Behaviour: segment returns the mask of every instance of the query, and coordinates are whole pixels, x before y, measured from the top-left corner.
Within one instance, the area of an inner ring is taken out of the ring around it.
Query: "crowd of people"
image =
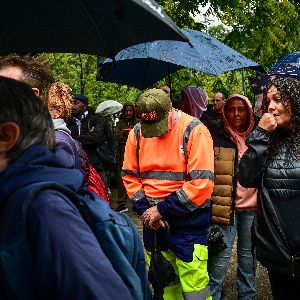
[[[0,59],[0,183],[0,298],[7,299],[121,299],[134,299],[128,287],[113,267],[81,213],[66,194],[51,188],[38,192],[31,200],[23,220],[26,234],[22,236],[21,244],[29,249],[22,257],[22,248],[16,246],[17,229],[9,233],[7,228],[19,227],[6,211],[13,196],[27,186],[43,182],[60,184],[77,193],[81,189],[89,189],[118,212],[125,213],[130,206],[140,216],[143,226],[143,243],[149,267],[149,282],[154,296],[144,293],[144,299],[188,300],[193,299],[221,299],[223,286],[235,240],[237,243],[237,272],[236,279],[238,299],[255,299],[257,295],[255,280],[255,273],[257,260],[267,269],[274,299],[297,299],[300,295],[300,196],[300,116],[300,80],[282,75],[273,76],[265,91],[261,119],[254,115],[250,99],[240,94],[225,95],[216,91],[209,104],[207,93],[200,87],[189,86],[182,89],[177,109],[172,105],[170,88],[166,85],[146,90],[132,103],[125,103],[116,124],[112,126],[117,144],[116,164],[109,170],[99,154],[99,145],[106,143],[105,118],[89,109],[89,99],[85,95],[73,93],[67,84],[55,81],[50,65],[40,56],[10,54]],[[111,172],[115,173],[118,192],[117,199],[111,198]],[[28,271],[32,276],[23,276]],[[2,226],[9,223],[10,227]]]

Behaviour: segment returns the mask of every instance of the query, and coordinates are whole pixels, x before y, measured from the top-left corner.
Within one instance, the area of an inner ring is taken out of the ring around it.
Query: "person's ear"
[[[41,96],[40,95],[40,90],[38,88],[34,87],[32,87],[32,90],[37,97]]]
[[[14,147],[19,139],[20,135],[20,129],[18,125],[16,123],[12,122],[5,122],[7,123],[0,124],[0,153],[5,154]]]

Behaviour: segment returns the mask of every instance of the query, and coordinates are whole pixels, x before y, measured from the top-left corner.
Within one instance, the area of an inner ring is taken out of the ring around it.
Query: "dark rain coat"
[[[240,161],[238,177],[240,183],[245,187],[256,187],[260,188],[260,199],[258,202],[258,210],[256,218],[254,222],[253,236],[257,251],[257,257],[264,267],[278,273],[282,273],[287,275],[300,277],[300,179],[300,162],[298,158],[286,153],[286,147],[288,134],[283,132],[278,142],[279,152],[274,158],[268,157],[270,133],[258,127],[250,135],[247,141],[249,147]],[[289,155],[287,164],[286,161],[287,155]]]
[[[128,136],[130,130],[127,129],[132,129],[139,121],[140,120],[136,117],[136,113],[134,105],[130,103],[125,103],[123,106],[122,112],[120,120],[116,125],[115,131],[118,144],[117,153],[117,163],[120,168],[122,168],[122,166],[124,158],[125,147]],[[131,106],[132,107],[134,112],[133,117],[131,120],[129,120],[125,118],[124,111],[127,106]]]

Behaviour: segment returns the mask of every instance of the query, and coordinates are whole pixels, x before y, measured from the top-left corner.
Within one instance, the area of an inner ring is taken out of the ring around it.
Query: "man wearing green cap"
[[[214,165],[213,143],[209,131],[199,120],[173,108],[165,92],[160,89],[150,89],[141,94],[137,101],[136,106],[140,121],[129,134],[126,146],[122,173],[124,182],[128,195],[133,202],[133,209],[142,216],[144,245],[150,257],[154,247],[154,233],[156,237],[157,245],[167,260],[173,265],[177,278],[164,288],[164,299],[210,299],[209,280],[207,269],[207,230],[210,223],[210,197],[213,189]]]

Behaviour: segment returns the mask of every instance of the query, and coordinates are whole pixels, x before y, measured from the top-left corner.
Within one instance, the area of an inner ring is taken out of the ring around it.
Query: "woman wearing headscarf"
[[[296,78],[278,75],[271,78],[264,102],[265,113],[260,120],[257,128],[252,132],[247,140],[248,149],[241,159],[239,167],[239,182],[246,187],[256,187],[260,189],[257,215],[255,219],[253,234],[257,258],[268,271],[274,299],[300,299],[300,159],[300,81]]]
[[[188,86],[190,87],[186,87],[181,90],[181,95],[179,101],[179,109],[184,112],[199,119],[201,118],[203,112],[206,111],[208,100],[207,94],[202,88],[193,86]]]
[[[246,139],[254,128],[254,118],[251,104],[245,96],[237,94],[232,94],[225,102],[223,108],[222,123],[212,123],[207,125],[212,135],[214,144],[215,166],[215,175],[214,190],[212,196],[212,221],[211,232],[216,232],[223,237],[222,246],[213,249],[216,251],[210,251],[215,245],[209,245],[208,273],[209,271],[211,292],[214,300],[221,298],[222,287],[236,237],[237,237],[237,258],[238,262],[237,271],[237,279],[238,299],[255,299],[256,295],[255,277],[254,273],[255,265],[251,252],[251,227],[255,214],[257,203],[257,190],[253,188],[243,188],[236,179],[237,173],[238,161],[247,149],[245,142]]]

